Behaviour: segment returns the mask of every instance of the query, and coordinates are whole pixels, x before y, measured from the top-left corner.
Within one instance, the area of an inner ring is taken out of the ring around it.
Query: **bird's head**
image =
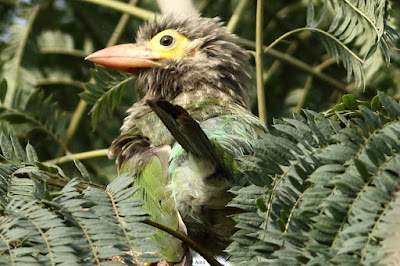
[[[240,104],[245,105],[248,91],[252,86],[249,73],[250,67],[248,61],[248,55],[244,49],[234,43],[236,36],[227,32],[226,28],[222,26],[218,18],[204,18],[192,14],[186,17],[179,17],[169,14],[160,19],[156,19],[141,27],[137,35],[137,42],[133,44],[123,44],[106,48],[89,55],[86,59],[103,66],[131,73],[138,76],[139,87],[144,89],[148,98],[159,99],[170,101],[181,93],[203,93],[220,97]]]

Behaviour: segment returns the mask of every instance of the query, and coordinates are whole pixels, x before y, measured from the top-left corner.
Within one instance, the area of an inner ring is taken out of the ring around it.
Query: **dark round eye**
[[[174,38],[172,36],[168,35],[164,35],[160,40],[160,44],[164,46],[169,46],[174,43]]]

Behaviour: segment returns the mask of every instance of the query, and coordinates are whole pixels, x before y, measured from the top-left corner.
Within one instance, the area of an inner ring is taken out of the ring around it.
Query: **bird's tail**
[[[207,159],[216,163],[219,170],[229,175],[233,175],[232,168],[233,159],[217,143],[210,140],[200,126],[182,106],[174,105],[166,101],[161,100],[155,101],[148,100],[147,103],[157,115],[168,129],[177,142],[180,144],[185,151],[198,157]]]

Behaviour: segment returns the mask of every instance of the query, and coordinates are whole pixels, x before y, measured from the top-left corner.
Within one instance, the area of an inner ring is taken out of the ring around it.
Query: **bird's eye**
[[[175,41],[175,40],[172,36],[168,35],[164,35],[160,40],[160,44],[164,46],[168,46],[172,45]]]

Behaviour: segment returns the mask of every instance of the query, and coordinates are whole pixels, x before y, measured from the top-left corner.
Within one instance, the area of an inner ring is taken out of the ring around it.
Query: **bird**
[[[138,31],[135,43],[121,44],[105,48],[90,55],[85,59],[99,65],[130,73],[136,77],[137,86],[144,91],[144,97],[129,108],[118,137],[114,140],[109,149],[108,156],[115,160],[120,174],[127,173],[134,178],[134,185],[140,188],[133,196],[144,200],[144,208],[151,216],[153,220],[184,234],[207,249],[213,256],[226,255],[224,251],[231,241],[231,237],[235,230],[235,222],[231,217],[239,212],[236,208],[226,206],[234,196],[229,190],[235,186],[249,184],[249,180],[241,174],[238,165],[240,156],[253,156],[257,142],[267,130],[266,126],[251,112],[248,105],[250,93],[254,86],[251,79],[251,66],[249,62],[249,53],[237,43],[237,36],[229,32],[218,17],[208,18],[193,14],[178,16],[171,14],[166,14],[143,25]],[[153,238],[160,246],[160,253],[170,265],[191,265],[192,259],[190,251],[186,244],[166,233],[159,231]]]

